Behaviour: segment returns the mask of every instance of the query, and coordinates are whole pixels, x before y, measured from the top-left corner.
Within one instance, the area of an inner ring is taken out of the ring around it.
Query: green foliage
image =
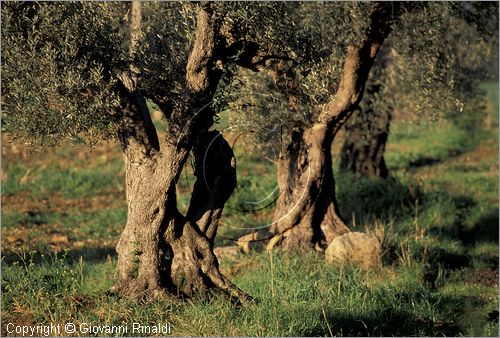
[[[124,3],[12,3],[2,7],[3,65],[2,79],[4,84],[2,128],[22,138],[31,139],[34,145],[54,145],[66,137],[77,143],[114,137],[116,125],[121,119],[116,87],[117,76],[132,61],[141,69],[140,87],[147,97],[163,108],[165,113],[183,102],[186,62],[193,37],[192,33],[195,24],[193,6],[185,3],[143,3],[140,43],[133,61],[129,59],[128,4]],[[332,66],[331,58],[341,61],[334,52],[344,53],[344,48],[331,48],[333,44],[344,45],[356,40],[367,24],[364,13],[368,13],[373,4],[354,4],[334,3],[325,5],[292,3],[214,3],[209,6],[220,19],[227,44],[244,41],[241,51],[223,60],[226,72],[213,105],[216,111],[221,110],[233,84],[231,80],[236,73],[231,65],[245,57],[249,44],[256,43],[269,53],[295,60],[302,73],[316,74],[307,80],[301,90],[308,90],[311,99],[330,94],[320,89],[325,86],[318,80],[325,79],[328,83],[332,80],[323,74],[326,65]]]
[[[498,29],[494,23],[498,21],[498,4],[490,3],[465,4],[449,2],[450,3],[431,3],[403,16],[399,27],[395,30],[386,43],[392,48],[388,77],[392,79],[388,84],[393,107],[411,120],[421,120],[422,113],[433,118],[449,117],[463,127],[476,128],[484,115],[483,102],[484,98],[479,84],[490,76],[488,67],[491,61],[498,57]],[[480,9],[483,14],[473,20],[470,16],[471,12]],[[486,31],[479,27],[480,21],[493,29]]]
[[[129,31],[127,20],[128,4],[114,2],[100,3],[78,2],[60,2],[56,3],[9,3],[2,7],[2,75],[3,91],[2,100],[3,110],[2,119],[3,131],[7,131],[18,137],[31,140],[34,145],[56,145],[63,139],[68,138],[76,143],[92,143],[98,140],[116,137],[116,127],[121,118],[117,86],[117,75],[126,69],[130,58],[128,49]],[[144,16],[141,41],[136,62],[142,71],[141,88],[151,99],[163,104],[174,103],[179,100],[190,43],[189,35],[193,27],[193,6],[177,3],[148,3],[143,5]]]
[[[195,16],[193,4],[178,2],[153,2],[149,3],[142,3],[142,34],[136,61],[142,72],[140,86],[145,95],[156,103],[172,107],[181,103],[185,78],[185,71],[195,25]]]
[[[3,87],[2,104],[3,108],[2,119],[2,131],[9,131],[23,138],[30,138],[37,144],[56,144],[65,137],[78,142],[83,141],[84,134],[89,135],[92,140],[99,135],[109,137],[113,134],[112,122],[114,121],[113,112],[119,101],[113,91],[113,71],[122,65],[124,56],[117,24],[124,9],[123,4],[113,3],[9,3],[2,7],[2,79]]]
[[[355,114],[361,119],[351,122],[366,130],[367,138],[382,131],[387,131],[388,123],[378,123],[381,116],[384,122],[394,111],[412,122],[448,118],[469,133],[481,126],[485,117],[484,94],[479,84],[490,76],[490,65],[498,56],[498,29],[494,23],[498,21],[498,5],[493,3],[463,5],[458,3],[416,3],[411,5],[398,22],[394,23],[392,32],[386,40],[378,55],[366,86],[378,90],[368,90],[360,106],[364,114]],[[234,85],[235,99],[228,118],[235,124],[242,125],[248,124],[261,126],[254,134],[254,146],[265,149],[270,147],[276,150],[276,145],[290,142],[290,134],[297,125],[310,125],[325,103],[335,98],[335,89],[338,85],[347,44],[356,44],[366,28],[368,14],[372,9],[370,5],[345,3],[313,4],[300,4],[284,17],[294,29],[285,31],[280,37],[281,41],[276,43],[292,57],[293,62],[268,63],[275,70],[256,75],[241,70]],[[274,131],[277,125],[284,129],[284,136]],[[303,44],[295,50],[293,41],[299,41]],[[480,27],[480,22],[491,29]],[[281,26],[275,25],[277,32]]]
[[[24,138],[31,138],[34,144],[57,144],[62,138],[69,138],[78,143],[113,137],[120,115],[116,110],[119,103],[115,87],[117,73],[125,69],[128,62],[128,48],[127,3],[75,3],[11,3],[2,7],[2,48],[4,95],[3,130]],[[244,41],[242,50],[225,61],[225,74],[214,103],[214,111],[220,111],[233,100],[234,122],[239,123],[251,121],[263,126],[261,143],[277,143],[272,131],[276,124],[286,124],[284,135],[289,135],[296,123],[311,123],[323,104],[334,97],[347,45],[358,43],[367,28],[368,16],[376,5],[372,3],[334,3],[213,3],[211,8],[220,17],[227,44]],[[412,7],[394,29],[394,33],[388,41],[393,50],[394,67],[381,78],[391,78],[391,84],[382,96],[395,92],[391,106],[417,115],[449,112],[468,127],[479,115],[467,113],[479,102],[474,81],[481,66],[495,55],[495,34],[480,27],[490,27],[493,5],[460,5],[437,3]],[[140,86],[144,93],[166,111],[182,103],[185,68],[194,26],[194,7],[188,3],[143,3],[143,22],[139,48],[135,61],[142,71]],[[279,69],[271,77],[267,73],[257,76],[237,71],[233,65],[244,59],[252,43],[257,43],[268,53],[290,60],[282,62],[269,61],[265,64]],[[411,85],[405,88],[397,78]]]
[[[230,116],[238,123],[255,122],[263,126],[262,134],[269,135],[277,120],[281,124],[312,123],[324,104],[332,99],[335,94],[333,87],[338,84],[340,72],[345,58],[347,45],[358,45],[362,39],[369,23],[368,17],[373,10],[374,3],[347,3],[343,2],[309,3],[301,3],[265,4],[273,8],[258,19],[259,29],[255,31],[261,35],[249,35],[248,38],[262,45],[270,53],[282,57],[283,61],[270,61],[265,64],[272,72],[265,71],[259,76],[243,71],[239,72],[234,87],[235,91],[234,116]],[[251,11],[240,18],[255,17],[257,13]],[[247,8],[254,7],[245,3],[240,6]],[[245,27],[245,19],[242,24],[237,27]],[[258,6],[252,10],[261,10]],[[272,120],[264,123],[266,118]],[[275,10],[279,11],[278,18]]]

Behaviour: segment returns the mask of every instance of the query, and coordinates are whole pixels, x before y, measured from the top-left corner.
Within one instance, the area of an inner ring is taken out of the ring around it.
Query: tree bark
[[[392,110],[388,107],[375,112],[369,99],[365,111],[357,110],[349,121],[345,126],[345,137],[341,152],[340,170],[358,175],[367,176],[375,176],[387,178],[389,173],[385,161],[384,154],[389,132],[390,123],[392,115]],[[369,89],[367,92],[368,96],[374,95]],[[371,88],[375,93],[380,89]]]
[[[177,107],[168,117],[169,127],[165,141],[160,144],[143,97],[137,86],[139,79],[134,67],[119,76],[119,90],[122,100],[121,112],[124,118],[119,133],[125,158],[128,213],[126,226],[117,245],[118,256],[116,281],[111,291],[129,297],[136,298],[166,296],[170,294],[186,297],[205,296],[211,292],[222,292],[241,302],[250,301],[250,297],[236,287],[220,273],[217,259],[213,251],[213,243],[223,206],[235,187],[236,177],[232,149],[217,131],[207,131],[213,122],[213,113],[210,106],[220,75],[220,70],[216,68],[218,42],[217,35],[217,18],[210,10],[210,6],[197,5],[197,23],[194,42],[186,68],[186,84],[182,105]],[[184,216],[178,211],[176,197],[176,184],[191,150],[194,155],[196,165],[195,174],[197,179],[188,211]],[[139,34],[130,34],[135,38]]]
[[[334,100],[328,103],[318,115],[312,126],[304,128],[293,136],[291,144],[281,157],[278,166],[278,182],[281,189],[274,215],[274,220],[271,230],[275,234],[268,244],[268,251],[278,245],[284,250],[294,250],[298,248],[324,248],[336,237],[349,231],[340,214],[335,197],[335,183],[332,168],[331,146],[338,131],[361,101],[368,75],[378,51],[384,40],[391,30],[388,18],[399,16],[400,5],[376,3],[370,16],[370,25],[363,40],[357,45],[348,46],[339,86]]]
[[[235,186],[235,175],[227,175],[234,172],[234,163],[231,148],[218,132],[213,131],[205,133],[197,139],[197,145],[194,149],[197,180],[188,212],[185,217],[177,210],[175,183],[187,157],[187,152],[178,150],[173,147],[162,150],[160,155],[148,159],[139,165],[131,161],[128,150],[126,154],[126,180],[128,211],[127,224],[117,246],[118,257],[117,278],[113,291],[129,297],[137,298],[166,295],[170,293],[183,297],[205,296],[208,291],[223,292],[240,301],[247,301],[251,298],[231,284],[229,280],[220,273],[218,263],[213,251],[213,241],[223,206]],[[203,200],[199,197],[210,188],[210,197]],[[209,165],[218,162],[217,166]]]
[[[268,250],[279,244],[284,250],[301,249],[323,248],[337,236],[344,234],[350,231],[341,217],[335,197],[335,183],[332,168],[332,158],[330,150],[333,137],[324,124],[317,124],[310,128],[303,129],[299,135],[293,135],[301,140],[287,149],[286,155],[281,154],[278,164],[278,182],[280,189],[280,193],[275,210],[273,224],[271,229],[276,235],[269,241]]]

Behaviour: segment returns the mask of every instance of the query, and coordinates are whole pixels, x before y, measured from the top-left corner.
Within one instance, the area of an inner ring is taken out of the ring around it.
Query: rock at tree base
[[[327,262],[345,264],[349,264],[358,265],[366,269],[381,266],[381,245],[380,241],[377,237],[358,232],[351,232],[335,238],[328,247],[325,252],[325,258]]]
[[[241,249],[244,253],[248,253],[252,250],[259,250],[263,249],[268,239],[272,237],[272,233],[265,231],[256,231],[258,232],[251,233],[241,237],[238,239],[237,244]]]

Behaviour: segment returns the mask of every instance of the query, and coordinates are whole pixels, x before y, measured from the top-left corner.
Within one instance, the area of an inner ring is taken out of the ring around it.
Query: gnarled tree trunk
[[[198,5],[195,40],[187,65],[184,104],[176,109],[168,116],[169,128],[165,142],[160,143],[150,117],[145,101],[138,88],[138,76],[133,67],[121,74],[119,89],[122,100],[121,112],[124,118],[119,133],[125,157],[128,212],[127,223],[117,246],[118,257],[116,281],[111,291],[130,297],[152,297],[170,294],[189,297],[205,295],[209,292],[222,292],[240,301],[247,301],[251,298],[236,287],[220,273],[217,259],[213,251],[213,243],[223,206],[235,187],[236,177],[232,150],[219,132],[207,130],[213,124],[213,113],[209,107],[222,72],[215,65],[218,57],[217,18],[210,10],[210,6]],[[195,174],[197,178],[188,211],[184,216],[178,211],[176,200],[176,183],[191,150],[196,164]]]
[[[235,186],[236,180],[230,147],[218,132],[210,131],[199,136],[194,150],[196,165],[200,169],[195,172],[197,179],[188,213],[184,217],[177,209],[176,203],[175,184],[187,156],[186,150],[180,152],[173,147],[140,163],[134,161],[129,149],[126,152],[126,172],[128,215],[126,227],[117,246],[118,257],[117,278],[114,290],[128,296],[137,297],[164,294],[168,291],[172,293],[191,297],[212,290],[222,291],[241,300],[249,300],[247,296],[235,287],[220,273],[217,260],[213,252],[213,240],[223,206]],[[196,197],[207,190],[211,191],[204,200]],[[219,164],[211,167],[207,162]]]
[[[341,152],[340,170],[364,176],[375,176],[387,178],[389,173],[384,158],[385,149],[388,138],[391,117],[390,113],[387,111],[374,114],[372,123],[377,125],[368,125],[363,117],[364,113],[356,112],[352,122],[346,127],[346,134]],[[371,112],[366,112],[367,115]]]
[[[307,128],[297,132],[293,139],[298,138],[302,141],[290,145],[285,154],[281,154],[278,164],[278,182],[280,189],[280,193],[275,210],[272,231],[277,234],[268,244],[268,248],[272,248],[278,241],[283,249],[306,248],[318,245],[324,246],[336,237],[349,231],[347,227],[341,218],[335,198],[335,184],[332,169],[332,159],[330,149],[333,135],[328,133],[325,125],[317,124],[311,128]]]
[[[274,215],[274,220],[271,230],[275,234],[268,244],[268,250],[278,245],[285,250],[301,248],[324,248],[336,237],[349,231],[339,212],[335,197],[335,187],[332,169],[331,146],[338,131],[361,101],[365,84],[377,53],[385,38],[390,32],[389,18],[397,17],[399,10],[399,4],[395,6],[377,2],[370,17],[370,25],[363,40],[357,45],[348,46],[339,86],[335,99],[328,103],[317,116],[313,124],[292,137],[292,142],[285,154],[282,154],[278,167],[279,185],[281,189]]]

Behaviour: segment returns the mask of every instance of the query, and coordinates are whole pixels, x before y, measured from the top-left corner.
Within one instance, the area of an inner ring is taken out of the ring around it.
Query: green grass
[[[482,85],[482,89],[485,90],[487,97],[488,110],[490,114],[492,122],[492,127],[498,128],[499,124],[499,89],[498,82],[487,82]],[[498,138],[498,133],[493,134]]]
[[[17,194],[23,192],[28,192],[38,198],[43,198],[55,193],[60,194],[65,198],[74,198],[87,197],[104,193],[113,190],[123,191],[123,163],[111,163],[99,166],[98,171],[94,168],[85,169],[75,168],[68,168],[62,169],[55,163],[50,164],[47,168],[43,168],[16,163],[15,164],[5,163],[3,169],[8,173],[9,179],[2,184],[2,194]]]
[[[76,209],[73,209],[68,212],[60,213],[30,214],[22,213],[5,213],[3,216],[3,227],[13,227],[19,224],[23,224],[28,227],[36,227],[40,225],[60,224],[65,230],[73,238],[82,240],[87,239],[113,239],[119,236],[121,228],[126,221],[126,210],[122,209],[105,209],[98,212],[90,213],[82,212]]]
[[[251,256],[253,271],[247,270],[233,280],[238,286],[256,297],[256,301],[245,308],[232,305],[226,299],[216,297],[204,302],[182,304],[172,301],[158,301],[146,304],[138,304],[106,294],[110,285],[109,272],[114,270],[114,261],[88,262],[84,260],[69,262],[64,256],[50,255],[37,265],[29,254],[3,270],[3,301],[4,321],[18,320],[15,316],[20,314],[34,322],[50,322],[99,323],[116,325],[138,321],[145,323],[170,322],[174,335],[245,335],[287,336],[346,335],[352,336],[395,335],[437,336],[471,332],[482,335],[494,335],[499,329],[487,316],[498,307],[498,300],[487,302],[495,295],[492,289],[462,284],[447,284],[438,290],[432,290],[422,284],[419,269],[402,267],[391,269],[390,274],[380,271],[364,272],[358,269],[331,267],[314,255],[298,256],[294,255],[286,256],[276,253],[271,256],[263,253]]]
[[[78,156],[79,150],[65,146],[31,157],[24,161],[3,161],[2,208],[2,335],[6,334],[5,323],[13,322],[20,325],[74,322],[115,325],[137,322],[145,324],[171,323],[173,335],[260,336],[440,336],[444,335],[498,336],[498,274],[499,258],[498,227],[498,83],[483,86],[489,95],[490,129],[481,129],[474,138],[448,121],[409,125],[396,120],[392,127],[386,156],[391,179],[359,178],[346,174],[336,175],[337,195],[341,210],[353,229],[378,233],[384,240],[383,268],[367,272],[351,267],[342,268],[328,264],[317,254],[252,253],[237,261],[223,260],[220,267],[236,285],[257,299],[247,307],[234,306],[224,297],[213,297],[207,301],[181,302],[176,299],[137,303],[110,295],[107,291],[112,284],[116,261],[114,247],[126,220],[126,210],[122,161],[118,148],[111,154]],[[272,217],[272,206],[251,212],[238,211],[268,195],[275,187],[274,165],[242,149],[236,149],[238,164],[238,188],[225,208],[216,245],[231,245],[250,228],[266,225]],[[180,201],[189,203],[189,188],[195,182],[187,167],[187,180],[179,181]],[[50,242],[57,235],[67,235],[70,251]],[[11,244],[10,237],[22,239],[23,245]],[[69,244],[83,242],[78,248]]]
[[[62,213],[24,213],[14,212],[10,213],[6,212],[2,215],[2,226],[6,228],[13,228],[18,225],[22,225],[31,228],[35,228],[41,225],[59,224],[66,228],[66,230],[74,233],[73,235],[81,239],[90,238],[96,239],[109,238],[116,238],[120,233],[118,230],[122,227],[126,220],[126,210],[122,209],[105,209],[98,212],[87,213],[76,209],[71,209]]]
[[[477,143],[477,139],[470,136],[471,135],[449,122],[443,121],[439,123],[425,122],[419,124],[403,123],[395,121],[391,126],[389,140],[389,150],[386,155],[386,159],[388,167],[401,169],[402,168],[412,168],[439,162],[458,155],[473,148]],[[390,146],[395,145],[400,146],[401,150],[390,152]]]

